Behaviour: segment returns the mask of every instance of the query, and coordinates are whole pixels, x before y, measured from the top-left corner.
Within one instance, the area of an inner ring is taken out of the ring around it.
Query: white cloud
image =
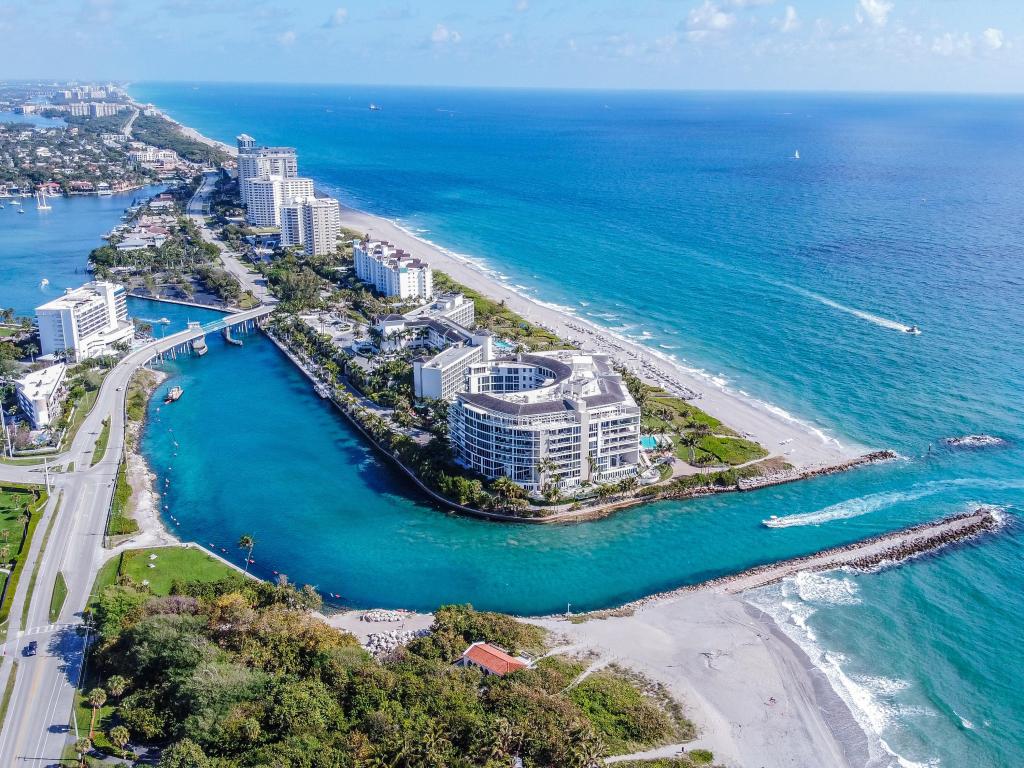
[[[948,32],[943,35],[933,39],[932,51],[939,55],[947,57],[957,55],[969,56],[973,51],[974,43],[969,34],[957,35]]]
[[[1004,46],[1004,34],[1001,29],[993,28],[987,28],[982,34],[983,41],[991,50],[998,50]]]
[[[734,7],[740,8],[744,8],[769,5],[773,4],[776,0],[729,0],[729,4]]]
[[[867,22],[876,27],[884,27],[888,21],[888,17],[895,5],[887,0],[859,0],[859,5],[856,10],[856,17],[859,23],[863,23]]]
[[[348,19],[348,9],[343,7],[339,7],[328,17],[323,26],[326,28],[336,28],[342,26]]]
[[[294,44],[297,38],[297,36],[294,30],[287,30],[278,36],[277,40],[281,46],[288,47]]]
[[[518,0],[515,6],[515,10],[521,13],[527,11],[529,7],[529,0]]]
[[[794,6],[788,4],[785,9],[785,15],[779,26],[780,30],[784,33],[788,33],[799,28],[801,23],[796,10]]]
[[[686,23],[687,35],[691,40],[700,41],[713,34],[725,32],[735,24],[736,18],[735,14],[724,11],[711,0],[704,0],[703,4],[689,12]]]
[[[431,40],[436,44],[442,45],[449,43],[459,43],[462,38],[461,34],[457,31],[448,29],[445,25],[438,23],[431,34]]]

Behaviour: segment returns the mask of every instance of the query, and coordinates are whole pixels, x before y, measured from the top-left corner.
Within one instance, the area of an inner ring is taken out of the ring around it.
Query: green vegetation
[[[126,409],[127,417],[130,422],[140,422],[144,420],[149,399],[157,384],[157,376],[154,372],[141,367],[132,377],[128,385],[126,396]]]
[[[696,749],[677,757],[640,761],[628,761],[616,763],[617,768],[702,768],[706,766],[711,766],[714,761],[713,755],[710,751],[702,749]]]
[[[14,660],[3,694],[2,699],[0,699],[0,723],[6,723],[6,718],[15,685],[19,664]]]
[[[501,337],[509,339],[526,350],[538,351],[576,348],[571,344],[566,342],[553,333],[530,323],[508,308],[502,300],[497,302],[458,282],[439,270],[434,270],[434,291],[459,291],[474,302],[477,327],[486,328]]]
[[[591,768],[613,749],[604,736],[627,734],[641,747],[663,744],[693,726],[678,722],[660,697],[642,694],[623,676],[576,691],[570,686],[584,667],[579,662],[554,658],[502,678],[484,676],[479,670],[451,665],[471,642],[484,639],[514,651],[542,648],[543,631],[498,614],[478,613],[468,606],[448,606],[438,610],[432,633],[377,661],[364,652],[352,636],[332,629],[306,612],[321,603],[313,590],[256,582],[235,574],[217,582],[175,582],[168,596],[155,596],[127,578],[100,588],[92,615],[99,631],[76,716],[83,736],[96,715],[95,745],[112,753],[126,734],[114,729],[123,725],[133,742],[164,744],[160,767],[246,768],[260,766],[419,766],[435,768],[506,768],[518,754],[528,768]]]
[[[663,389],[649,385],[628,371],[620,369],[620,373],[641,410],[641,430],[647,434],[668,434],[672,436],[674,455],[696,466],[734,466],[762,459],[770,454],[762,446],[739,436],[717,419],[678,397],[668,395]]]
[[[170,595],[176,582],[215,582],[237,576],[237,571],[201,549],[186,547],[170,546],[126,551],[105,563],[98,573],[94,587],[94,597],[99,594],[108,586],[120,581],[138,585],[148,580],[147,592],[160,597]],[[156,559],[150,559],[150,555],[156,555]]]
[[[55,581],[52,592],[49,613],[49,622],[56,622],[62,609],[68,593],[68,588],[62,572],[58,572]]]
[[[110,416],[102,421],[101,431],[95,443],[91,459],[90,466],[95,466],[98,462],[102,460],[105,454],[110,435],[111,421]]]
[[[10,570],[4,587],[2,604],[0,602],[0,624],[7,624],[11,606],[24,566],[29,546],[47,499],[46,493],[37,487],[11,484],[0,487],[0,563]]]
[[[176,124],[159,115],[148,116],[140,114],[133,125],[132,134],[135,139],[159,147],[173,150],[184,159],[198,164],[217,165],[229,159],[228,155],[224,150],[210,146],[184,134]]]
[[[55,523],[59,515],[63,499],[63,491],[61,491],[44,533],[38,556],[35,562],[26,594],[32,596],[34,592],[37,579],[42,560],[42,555],[45,551],[49,541]],[[28,599],[24,601],[20,625],[23,630],[27,621],[31,600]]]
[[[107,531],[107,536],[118,536],[129,535],[138,531],[139,526],[136,520],[129,516],[129,507],[132,491],[131,487],[127,480],[127,467],[125,459],[121,457],[115,481],[115,488],[112,500],[110,514],[108,518]]]
[[[627,753],[659,741],[665,743],[692,740],[696,734],[693,724],[684,718],[680,708],[663,689],[657,689],[657,698],[643,694],[638,688],[636,682],[619,669],[614,667],[592,674],[570,690],[569,696],[587,715],[599,732],[611,751],[615,753]],[[660,706],[652,706],[652,699],[659,702]]]

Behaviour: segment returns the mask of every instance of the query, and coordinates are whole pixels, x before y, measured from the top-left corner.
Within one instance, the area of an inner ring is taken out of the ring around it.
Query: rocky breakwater
[[[802,571],[822,571],[845,567],[849,568],[868,569],[898,563],[996,530],[1003,524],[1004,516],[998,508],[982,507],[971,512],[953,516],[865,539],[846,545],[821,551],[817,553],[756,567],[743,572],[705,582],[687,589],[706,588],[719,589],[728,593],[735,593],[772,584]]]
[[[741,478],[736,485],[737,490],[744,491],[754,490],[810,478],[840,473],[857,467],[896,459],[899,455],[890,450],[883,450],[871,452],[844,462],[817,468],[795,471],[779,471],[751,478]]]

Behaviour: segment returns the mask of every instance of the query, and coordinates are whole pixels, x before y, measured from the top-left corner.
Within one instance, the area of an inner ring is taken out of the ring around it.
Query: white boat
[[[800,155],[799,150],[795,150],[794,154],[792,158],[792,159],[796,160],[800,160]]]
[[[49,280],[45,278],[44,278],[40,281],[39,286],[41,289],[46,288],[49,284]]]
[[[38,210],[49,210],[53,207],[47,203],[47,198],[41,191],[36,193],[36,202]]]
[[[918,326],[912,325],[904,329],[906,333],[913,335],[920,335],[921,331]]]

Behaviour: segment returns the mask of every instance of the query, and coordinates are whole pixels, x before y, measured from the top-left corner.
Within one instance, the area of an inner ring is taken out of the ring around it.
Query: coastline
[[[529,619],[560,634],[576,635],[581,641],[591,631],[593,643],[600,645],[601,630],[615,657],[669,686],[691,711],[702,732],[700,743],[712,748],[725,764],[773,766],[811,765],[862,766],[868,764],[868,735],[813,660],[769,617],[737,596],[706,590],[683,595],[657,596],[636,616],[615,617],[575,624],[555,619]],[[633,365],[644,380],[679,392],[688,390],[696,395],[700,407],[803,471],[831,468],[866,454],[868,449],[838,440],[778,408],[730,390],[658,352],[589,321],[516,292],[473,263],[406,231],[399,224],[369,213],[344,208],[342,225],[371,233],[409,251],[419,253],[458,282],[504,303],[529,321],[548,328],[587,349],[608,354]],[[235,153],[232,149],[174,121],[188,136]],[[665,627],[636,624],[661,618]]]
[[[501,281],[478,264],[411,233],[397,223],[377,215],[344,207],[341,214],[342,225],[387,241],[424,259],[462,284],[506,305],[527,320],[553,331],[562,338],[579,343],[583,350],[607,354],[632,369],[646,382],[684,396],[695,395],[693,403],[742,435],[759,443],[770,453],[766,458],[781,457],[799,470],[822,469],[840,464],[868,453],[869,448],[851,443],[844,443],[778,407],[720,385],[704,372],[689,368],[658,351],[623,336],[571,312],[524,295]]]
[[[729,388],[704,371],[686,366],[660,351],[628,338],[564,308],[532,298],[504,283],[478,261],[456,253],[409,231],[399,223],[379,215],[343,206],[341,210],[341,225],[383,239],[424,259],[462,284],[506,305],[530,322],[550,329],[562,338],[579,343],[582,349],[610,355],[631,369],[647,383],[663,387],[684,397],[693,395],[695,404],[740,434],[761,444],[770,454],[765,458],[781,457],[800,471],[823,469],[836,466],[869,453],[872,448],[838,440],[825,431],[772,404]],[[156,109],[190,138],[237,156],[236,148],[206,136]]]

